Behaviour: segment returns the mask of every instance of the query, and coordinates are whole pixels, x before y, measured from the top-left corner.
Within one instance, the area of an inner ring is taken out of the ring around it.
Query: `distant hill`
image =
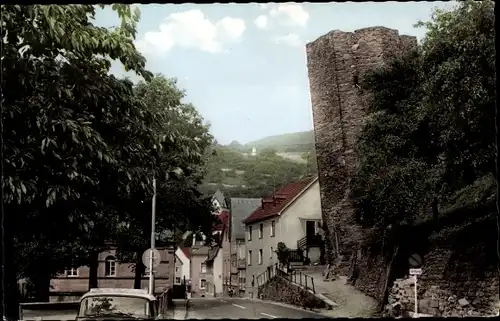
[[[277,150],[279,152],[308,152],[314,150],[314,133],[311,129],[311,131],[307,131],[283,134],[270,136],[254,141],[248,143],[244,145],[247,149],[254,147],[258,150],[269,148]]]
[[[269,193],[275,187],[279,187],[299,179],[305,175],[317,173],[315,163],[309,164],[305,161],[300,162],[275,154],[265,154],[254,156],[243,153],[228,146],[215,145],[207,163],[207,171],[203,186],[205,192],[213,192],[218,188],[226,194],[236,197],[260,197]]]

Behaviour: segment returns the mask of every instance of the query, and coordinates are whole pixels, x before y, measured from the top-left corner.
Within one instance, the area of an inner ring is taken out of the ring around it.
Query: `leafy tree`
[[[71,265],[90,265],[89,255],[116,233],[113,227],[131,217],[132,213],[142,215],[141,210],[133,211],[137,206],[124,209],[134,199],[151,199],[151,177],[166,177],[167,173],[178,172],[175,161],[169,166],[158,166],[165,163],[165,151],[176,151],[181,160],[199,157],[180,130],[161,135],[156,134],[157,114],[146,108],[141,100],[136,99],[132,84],[108,75],[110,63],[109,58],[121,60],[127,70],[133,70],[149,81],[151,74],[144,69],[145,60],[134,48],[133,41],[138,14],[125,5],[112,5],[123,21],[119,27],[111,29],[100,28],[92,24],[96,8],[90,5],[32,5],[26,6],[6,5],[1,7],[2,21],[2,84],[3,164],[2,184],[4,195],[5,257],[10,257],[3,271],[9,293],[17,293],[16,278],[31,277],[42,292],[40,298],[46,298],[49,278]],[[8,296],[6,316],[17,318],[16,295]]]
[[[210,200],[205,198],[197,191],[197,187],[202,181],[205,170],[205,152],[212,142],[213,138],[210,134],[208,126],[203,125],[203,119],[192,105],[182,103],[185,94],[177,88],[175,80],[158,75],[148,83],[139,83],[135,89],[135,93],[149,111],[155,115],[155,122],[151,126],[160,140],[173,140],[177,136],[183,140],[161,153],[157,165],[159,173],[174,173],[158,179],[156,214],[156,231],[160,233],[164,231],[184,231],[188,230],[201,231],[208,236],[213,223],[212,209]],[[131,204],[126,206],[128,215],[126,227],[122,227],[119,245],[119,257],[127,261],[136,263],[135,268],[136,278],[135,287],[140,288],[144,266],[141,261],[142,252],[150,247],[151,218],[141,199],[142,195],[137,194],[127,200]],[[159,241],[175,244],[171,236]]]
[[[277,150],[273,148],[264,148],[259,152],[259,156],[266,157],[272,157],[276,156],[277,152]]]
[[[431,203],[436,216],[438,200],[442,202],[461,188],[494,171],[494,114],[496,102],[496,93],[493,1],[464,1],[454,10],[447,12],[435,10],[432,21],[418,24],[427,27],[428,32],[419,50],[397,58],[385,68],[377,70],[366,79],[364,85],[375,93],[370,108],[371,116],[364,129],[358,145],[362,162],[354,182],[353,196],[359,201],[363,220],[366,224],[386,227],[390,225],[409,224],[419,216],[423,205]]]

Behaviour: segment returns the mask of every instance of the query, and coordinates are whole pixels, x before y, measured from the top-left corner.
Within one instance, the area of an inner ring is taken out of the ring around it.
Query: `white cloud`
[[[265,29],[267,27],[268,21],[267,17],[264,15],[259,15],[254,21],[255,25],[260,29]]]
[[[282,3],[284,4],[279,4],[270,10],[269,15],[274,18],[285,18],[287,23],[294,25],[305,26],[309,19],[309,14],[300,4],[290,3]]]
[[[258,6],[259,6],[261,10],[266,10],[269,6],[271,4],[267,3],[263,3],[265,4],[258,4]]]
[[[284,36],[280,36],[275,39],[275,40],[277,44],[284,44],[296,47],[298,47],[302,45],[304,45],[304,43],[297,34],[291,33],[288,34]]]
[[[245,24],[242,19],[226,17],[214,23],[205,17],[202,11],[198,9],[192,9],[186,11],[172,14],[165,19],[164,23],[160,24],[159,31],[146,32],[143,38],[136,42],[137,48],[144,53],[153,53],[162,54],[167,52],[176,46],[189,49],[195,49],[215,53],[223,51],[226,44],[236,41],[241,37],[245,30]]]

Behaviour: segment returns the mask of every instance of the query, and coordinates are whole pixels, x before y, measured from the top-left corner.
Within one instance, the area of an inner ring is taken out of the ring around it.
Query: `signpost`
[[[414,280],[414,301],[415,306],[414,309],[414,317],[418,317],[418,299],[417,280],[417,276],[422,274],[422,270],[421,267],[423,263],[422,257],[418,254],[415,253],[410,256],[408,260],[409,266],[410,264],[409,274],[413,276]]]
[[[414,305],[415,303],[414,312],[414,317],[417,317],[418,313],[418,300],[417,281],[417,276],[422,274],[422,269],[420,268],[412,268],[409,270],[409,274],[412,275],[413,275],[414,281]]]
[[[152,265],[153,269],[160,265],[161,261],[161,256],[160,252],[156,249],[150,250],[152,249],[148,249],[143,253],[142,257],[142,261],[145,266],[149,270]]]

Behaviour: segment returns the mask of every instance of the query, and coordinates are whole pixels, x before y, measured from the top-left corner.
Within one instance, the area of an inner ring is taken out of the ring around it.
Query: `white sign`
[[[410,275],[421,275],[422,273],[422,269],[420,268],[416,268],[418,269],[410,269],[409,272]]]
[[[142,256],[142,261],[145,266],[149,268],[150,266],[151,254],[152,252],[153,258],[153,269],[161,264],[161,256],[160,252],[156,249],[150,250],[152,249],[149,249],[145,251]]]

